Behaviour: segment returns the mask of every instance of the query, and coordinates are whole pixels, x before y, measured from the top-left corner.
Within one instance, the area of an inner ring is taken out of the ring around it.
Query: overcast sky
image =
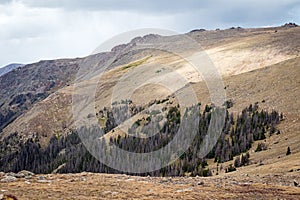
[[[257,27],[281,25],[287,22],[291,22],[300,23],[300,0],[210,0],[206,1],[198,0],[81,0],[0,0],[0,67],[12,63],[29,63],[38,61],[44,59],[48,59],[70,57],[80,57],[88,55],[100,44],[113,36],[126,31],[141,28],[158,28],[169,29],[180,33],[187,32],[193,29],[203,28],[207,29],[228,28],[233,26],[250,27]]]

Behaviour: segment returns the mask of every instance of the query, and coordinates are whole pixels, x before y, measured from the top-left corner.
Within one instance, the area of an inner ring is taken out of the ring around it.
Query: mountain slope
[[[285,119],[280,125],[282,134],[266,138],[266,142],[271,149],[260,153],[253,153],[254,149],[250,152],[253,163],[259,163],[261,158],[266,162],[260,168],[265,174],[269,174],[267,168],[274,165],[274,173],[285,173],[289,170],[296,168],[300,150],[298,146],[299,140],[299,102],[297,98],[299,94],[299,58],[299,28],[282,28],[229,30],[219,31],[196,32],[190,33],[194,39],[204,43],[203,47],[214,63],[223,77],[228,99],[233,101],[233,107],[229,110],[237,115],[244,108],[258,101],[260,107],[269,111],[273,109],[284,113]],[[80,64],[86,62],[96,69],[100,68],[117,53],[113,51],[94,55],[83,59],[69,60],[45,61],[27,66],[0,77],[1,87],[2,113],[6,113],[5,109],[13,111],[12,119],[1,124],[4,128],[1,135],[2,139],[16,132],[24,141],[37,135],[38,139],[44,148],[48,146],[51,136],[68,134],[75,128],[73,122],[72,107],[73,82]],[[112,103],[110,94],[120,78],[125,74],[145,64],[152,65],[157,63],[168,66],[187,79],[192,85],[202,105],[211,103],[209,94],[206,85],[195,71],[191,70],[186,62],[181,58],[156,49],[143,49],[129,53],[121,54],[104,74],[102,74],[101,80],[98,84],[99,76],[91,77],[86,83],[97,84],[96,101],[96,110],[98,111]],[[161,100],[168,96],[174,96],[170,91],[156,85],[147,85],[134,92],[132,99],[136,105],[144,105],[156,99]],[[179,45],[181,36],[174,36],[170,37],[156,37],[149,39],[157,42],[165,42],[177,40]],[[167,78],[175,85],[177,78],[170,73],[166,73],[160,80]],[[143,81],[146,68],[141,72],[134,75],[135,81]],[[289,157],[283,157],[285,150],[289,145],[294,153]],[[240,169],[255,173],[254,165]],[[281,166],[282,161],[289,163],[289,168],[282,169],[276,166]],[[156,67],[152,68],[159,73],[163,68]],[[212,162],[210,166],[215,170],[217,166]],[[196,52],[186,52],[187,57]],[[115,136],[117,132],[107,134],[109,136]],[[18,75],[25,78],[17,81]],[[223,164],[227,167],[233,161]],[[182,88],[178,87],[179,94]],[[10,90],[6,89],[10,85]],[[134,39],[129,45],[133,44]]]
[[[23,113],[30,109],[32,105],[44,99],[50,94],[58,89],[63,87],[70,83],[74,78],[77,71],[77,66],[76,61],[70,60],[58,60],[54,61],[42,61],[38,63],[27,65],[23,67],[7,73],[0,77],[0,132],[6,126]]]
[[[14,69],[15,69],[17,68],[25,65],[21,64],[17,64],[13,63],[15,64],[10,64],[4,67],[0,68],[0,76],[1,76],[13,70]]]
[[[278,27],[280,28],[256,29],[244,29],[213,31],[197,32],[189,33],[189,35],[201,44],[223,77],[227,77],[270,66],[299,56],[300,42],[300,28],[290,28]],[[46,99],[35,105],[3,131],[5,136],[15,131],[25,134],[40,133],[45,136],[49,136],[56,132],[68,132],[72,127],[71,100],[73,91],[72,86],[61,86],[59,90],[51,95]],[[198,74],[189,67],[181,58],[156,50],[142,50],[120,56],[112,69],[102,76],[103,81],[99,83],[96,99],[96,103],[97,109],[101,109],[101,106],[108,106],[110,102],[110,94],[114,85],[121,76],[129,70],[123,70],[123,67],[127,64],[143,58],[148,58],[145,64],[159,63],[165,65],[174,67],[174,69],[192,83],[200,82],[202,81]],[[144,95],[143,90],[137,91],[133,97],[134,101],[138,104],[144,104],[156,99],[162,98],[169,95],[168,91],[156,85],[151,85],[146,89],[150,89]],[[96,55],[86,59],[91,62],[97,62],[96,67],[100,67],[112,56],[113,52],[109,53]],[[203,92],[207,90],[205,86],[201,86],[201,89],[197,90],[202,103],[209,103],[208,94]],[[251,101],[244,99],[250,96],[244,92],[240,91],[244,100],[244,107],[259,100],[253,100]],[[254,97],[261,94],[262,99],[274,94],[269,95],[253,91]],[[155,41],[167,41],[169,38],[150,38]],[[142,74],[136,74],[135,80],[143,80],[144,78]],[[255,90],[255,86],[253,80],[248,80],[249,83],[253,82],[252,87],[248,90]],[[97,78],[91,79],[92,83],[97,84],[98,80]],[[263,82],[268,80],[263,78],[268,75],[261,75]],[[265,88],[266,92],[271,92],[269,88]],[[293,65],[299,63],[296,59]],[[283,75],[288,71],[282,70]],[[278,79],[272,76],[271,79]],[[288,64],[287,68],[292,67]],[[284,82],[283,85],[289,85]],[[8,84],[14,85],[13,82]],[[33,79],[29,77],[27,80]],[[235,105],[240,105],[240,102]],[[287,92],[285,90],[280,92]],[[17,91],[12,93],[18,93]],[[286,95],[292,95],[292,93]]]
[[[129,198],[136,199],[200,199],[275,199],[299,199],[300,189],[297,185],[300,181],[300,99],[300,28],[287,26],[282,27],[253,29],[237,29],[209,31],[194,31],[187,34],[200,43],[216,66],[223,78],[228,102],[234,104],[228,109],[235,119],[243,115],[241,110],[252,104],[270,113],[274,110],[284,114],[282,119],[276,129],[276,133],[270,134],[273,126],[272,115],[267,117],[270,124],[263,124],[270,127],[257,127],[266,129],[265,139],[254,141],[247,151],[250,157],[246,166],[241,166],[228,173],[229,166],[234,164],[239,154],[225,162],[216,163],[214,159],[207,159],[208,171],[214,176],[208,177],[146,177],[83,172],[82,169],[92,169],[90,171],[113,172],[91,168],[98,164],[83,146],[76,134],[72,112],[72,96],[74,92],[73,84],[78,70],[83,63],[88,63],[91,71],[100,69],[123,48],[138,45],[140,41],[163,43],[174,42],[180,50],[185,51],[181,41],[182,35],[167,37],[156,36],[135,38],[128,44],[118,46],[110,52],[105,52],[80,59],[44,61],[20,68],[0,77],[0,125],[3,129],[0,135],[0,167],[7,170],[13,162],[20,169],[35,169],[38,173],[46,171],[54,174],[35,175],[27,177],[12,173],[0,173],[0,179],[6,181],[7,177],[16,176],[15,182],[0,183],[3,193],[12,193],[21,198],[34,199],[53,197],[68,199],[125,199]],[[141,49],[119,55],[105,73],[91,77],[83,83],[97,85],[95,105],[100,125],[110,126],[106,137],[113,142],[119,143],[126,139],[130,142],[130,138],[124,139],[120,127],[107,123],[103,107],[112,105],[111,94],[121,77],[140,68],[140,73],[133,73],[134,81],[144,81],[148,70],[153,70],[158,77],[157,81],[169,80],[180,95],[185,88],[177,84],[177,77],[162,66],[167,66],[189,81],[203,107],[211,102],[210,95],[206,84],[196,71],[192,69],[186,61],[178,56],[158,49]],[[158,84],[154,85],[149,84],[138,88],[131,97],[134,104],[145,106],[151,105],[165,107],[167,111],[178,103],[174,93]],[[143,113],[139,113],[128,119],[141,125],[145,125],[145,120],[139,121]],[[189,168],[200,168],[205,162],[191,166],[185,165],[185,176],[193,175]],[[223,144],[233,139],[231,133],[220,139]],[[263,143],[266,148],[262,151],[256,151],[258,146]],[[77,174],[55,174],[68,171],[81,172]],[[231,130],[237,130],[238,122],[233,122]],[[185,52],[187,59],[196,52]],[[244,131],[236,132],[243,139]],[[177,116],[170,115],[172,123]],[[288,146],[291,151],[290,155],[286,155]],[[163,76],[159,77],[163,70],[167,71]],[[266,118],[264,112],[259,118]],[[151,67],[142,69],[143,65]],[[183,160],[190,156],[184,155]],[[246,124],[240,119],[240,124]],[[227,149],[221,147],[221,152]],[[85,113],[87,117],[92,113]],[[69,141],[64,141],[69,136]],[[118,92],[117,97],[122,96]],[[190,99],[190,95],[184,97]]]

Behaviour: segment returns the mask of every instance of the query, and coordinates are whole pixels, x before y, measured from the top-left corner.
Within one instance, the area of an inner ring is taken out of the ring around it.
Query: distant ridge
[[[22,64],[12,63],[14,64],[10,64],[2,68],[0,68],[0,76],[1,76],[13,70],[14,69],[19,68],[17,67],[25,66]]]

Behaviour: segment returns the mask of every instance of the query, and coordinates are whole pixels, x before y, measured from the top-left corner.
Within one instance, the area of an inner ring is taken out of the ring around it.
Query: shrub
[[[264,143],[258,143],[257,147],[255,151],[255,152],[259,152],[262,151],[267,150],[267,145]]]
[[[231,172],[236,171],[236,169],[231,163],[228,167],[227,169],[226,167],[225,173],[227,173]]]

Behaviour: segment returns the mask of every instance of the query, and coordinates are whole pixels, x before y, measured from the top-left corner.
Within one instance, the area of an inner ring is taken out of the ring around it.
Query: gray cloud
[[[234,3],[220,6],[216,6],[211,14],[211,16],[216,18],[213,20],[226,24],[231,24],[236,26],[238,25],[247,27],[254,27],[270,25],[274,25],[274,24],[278,25],[287,22],[291,20],[299,20],[299,17],[298,17],[290,15],[290,11],[298,5],[300,5],[299,1],[254,1],[256,0],[246,3],[244,3],[248,1],[241,1],[237,3]]]
[[[133,11],[141,11],[155,13],[170,13],[186,11],[191,11],[196,9],[200,7],[206,7],[210,5],[209,1],[189,0],[172,0],[174,1],[166,0],[117,0],[119,1],[113,0],[53,0],[42,0],[44,1],[36,0],[18,0],[21,2],[29,6],[36,7],[47,7],[68,9],[72,10],[76,9],[101,10],[115,10],[122,11],[120,10]],[[220,0],[214,1],[219,2]]]
[[[300,22],[300,4],[299,0],[242,0],[213,0],[209,1],[195,0],[103,0],[0,0],[0,51],[1,55],[0,60],[0,67],[11,62],[32,62],[41,59],[64,57],[72,57],[83,56],[94,50],[98,44],[118,33],[139,28],[157,28],[170,29],[179,32],[187,32],[193,29],[200,28],[212,29],[219,28],[228,28],[233,26],[250,27],[258,27],[272,25],[280,25],[287,22]]]
[[[299,4],[299,0],[284,0],[286,1],[278,0],[241,0],[212,0],[208,1],[196,0],[172,0],[174,1],[166,0],[41,0],[14,0],[24,4],[28,6],[35,7],[61,8],[68,10],[85,10],[83,9],[92,10],[97,10],[132,11],[139,12],[162,13],[160,14],[169,13],[189,12],[198,11],[201,9],[206,9],[213,13],[221,9],[225,9],[234,11],[243,10],[247,12],[239,13],[242,16],[250,12],[254,13],[258,11],[259,12],[263,10],[267,11],[271,10],[275,7],[279,7],[282,11],[287,7],[292,7]],[[4,0],[4,2],[8,2],[10,0]]]
[[[216,21],[211,20],[217,20],[222,23],[238,23],[255,25],[256,24],[262,25],[262,23],[273,24],[278,24],[285,20],[299,20],[299,13],[290,14],[295,7],[300,7],[300,1],[298,0],[247,0],[212,0],[208,1],[196,0],[127,0],[3,0],[2,3],[15,2],[21,3],[29,7],[38,8],[56,8],[65,10],[66,12],[79,11],[120,11],[131,12],[150,15],[173,15],[173,18],[183,15],[182,18],[186,18],[189,16],[201,16],[202,21],[212,21],[206,24],[214,24]],[[197,22],[198,18],[191,18],[185,23]],[[177,25],[181,26],[182,24]]]
[[[132,12],[142,14],[161,16],[172,15],[174,21],[179,22],[176,29],[180,31],[189,31],[185,28],[200,28],[196,25],[199,25],[205,28],[215,28],[216,23],[221,28],[225,26],[226,24],[236,26],[258,26],[278,24],[284,23],[289,21],[293,21],[297,22],[300,18],[297,12],[291,13],[293,9],[298,7],[297,11],[299,11],[300,4],[299,0],[244,0],[212,0],[208,1],[196,0],[141,0],[83,0],[42,0],[17,0],[30,7],[57,8],[69,11],[79,10],[94,11],[121,11]]]

